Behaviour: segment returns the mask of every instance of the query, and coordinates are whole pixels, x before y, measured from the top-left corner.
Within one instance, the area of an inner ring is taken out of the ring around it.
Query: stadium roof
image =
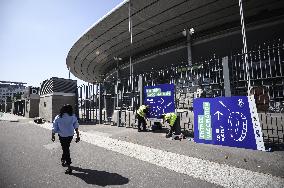
[[[88,82],[102,82],[108,73],[116,68],[118,62],[120,67],[129,63],[129,56],[132,55],[134,62],[148,55],[156,49],[164,44],[169,44],[173,41],[186,40],[182,33],[185,28],[193,28],[197,32],[193,39],[196,41],[236,27],[240,30],[239,0],[131,0],[131,16],[133,32],[133,44],[130,43],[129,20],[129,0],[125,0],[97,22],[80,37],[70,50],[66,60],[67,65],[72,73],[78,78]],[[283,7],[284,1],[272,0],[247,0],[243,2],[245,16],[248,21],[260,16],[264,12],[270,12]],[[115,61],[114,56],[123,59],[119,62]]]

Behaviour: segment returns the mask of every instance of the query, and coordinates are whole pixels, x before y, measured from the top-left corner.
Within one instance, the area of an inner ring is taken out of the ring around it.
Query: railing
[[[97,86],[93,84],[88,84],[90,85],[82,85],[78,87],[78,112],[79,122],[82,123],[90,123],[94,124],[98,123],[100,114],[99,115],[99,110],[98,95]]]
[[[255,97],[256,104],[259,115],[265,143],[269,144],[284,145],[284,132],[283,128],[284,122],[284,54],[284,45],[283,41],[279,40],[261,45],[248,52],[248,65],[250,77],[251,89],[250,91]],[[247,89],[248,81],[246,80],[244,58],[244,54],[237,54],[231,56],[229,59],[231,70],[232,79],[231,84],[233,89],[232,91],[233,95],[247,95]]]

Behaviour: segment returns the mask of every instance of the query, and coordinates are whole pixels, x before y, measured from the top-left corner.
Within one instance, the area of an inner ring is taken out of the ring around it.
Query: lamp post
[[[133,78],[133,72],[132,55],[132,51],[133,35],[132,19],[131,14],[131,9],[132,3],[131,5],[131,0],[129,0],[128,14],[129,26],[130,42],[130,48],[129,65],[129,73],[130,77],[129,77],[131,88],[132,93],[134,91]],[[133,94],[131,97],[131,107],[133,111],[134,108],[133,107],[134,105]]]
[[[246,35],[245,26],[244,15],[243,11],[242,0],[239,0],[239,8],[241,20],[242,32],[243,49],[245,64],[247,80],[248,84],[248,88],[247,93],[249,97],[250,94],[251,85],[250,78],[249,70],[248,59],[247,48]]]
[[[189,67],[192,67],[192,56],[191,41],[191,35],[193,35],[195,31],[194,28],[189,28],[191,29],[184,29],[182,32],[183,36],[187,37],[186,38],[187,49],[188,57],[188,63]]]

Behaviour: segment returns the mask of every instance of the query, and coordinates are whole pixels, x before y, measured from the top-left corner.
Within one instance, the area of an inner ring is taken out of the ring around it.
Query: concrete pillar
[[[139,96],[140,98],[139,103],[140,101],[139,105],[141,106],[143,103],[143,82],[142,75],[139,75],[138,86]]]
[[[225,93],[225,97],[231,97],[230,81],[229,65],[228,64],[228,56],[222,58],[223,71],[224,87]]]

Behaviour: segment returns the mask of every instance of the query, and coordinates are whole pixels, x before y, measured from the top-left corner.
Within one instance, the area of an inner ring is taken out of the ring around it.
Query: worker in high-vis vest
[[[167,122],[168,123],[170,127],[169,131],[166,135],[167,138],[171,137],[174,131],[175,133],[179,132],[177,122],[177,115],[174,113],[167,113],[162,115],[163,121],[163,123]]]
[[[141,105],[137,111],[136,118],[137,116],[138,122],[138,132],[142,131],[141,126],[142,123],[143,131],[147,131],[146,128],[146,115],[149,111],[150,106],[146,105]]]

